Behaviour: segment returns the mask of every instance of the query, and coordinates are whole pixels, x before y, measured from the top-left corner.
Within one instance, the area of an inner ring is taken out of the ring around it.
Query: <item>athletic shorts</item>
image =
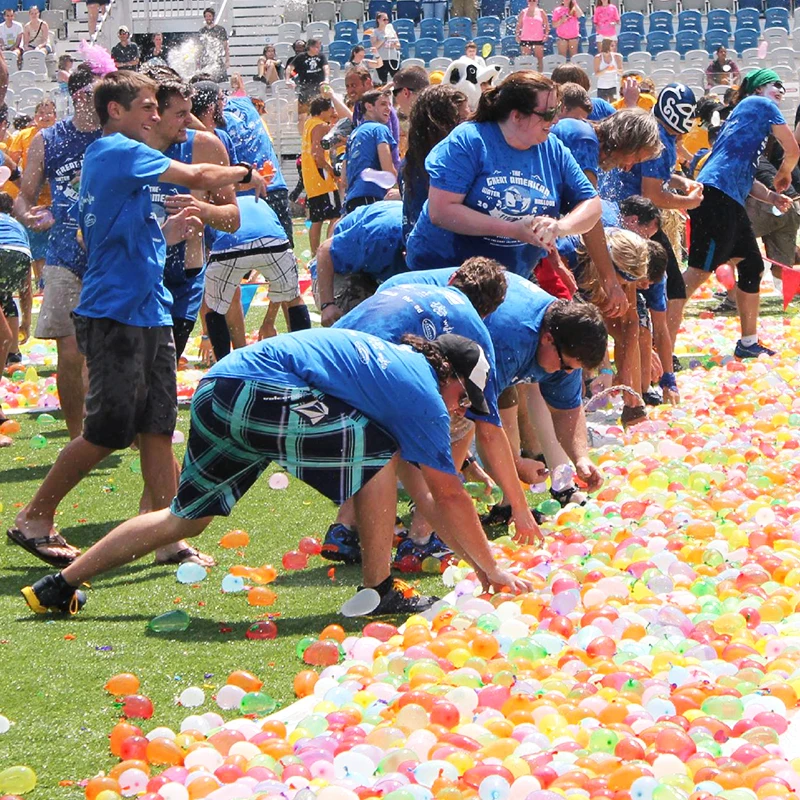
[[[545,45],[543,40],[537,41],[529,40],[520,40],[520,47],[536,47]]]
[[[476,424],[471,420],[463,416],[457,415],[451,416],[450,431],[451,445],[462,440],[466,437],[472,435]]]
[[[196,319],[177,318],[173,317],[173,322],[172,326],[176,360],[179,361],[184,352],[189,339],[196,323]]]
[[[647,309],[658,312],[664,312],[667,310],[666,277],[659,282],[652,284],[648,289],[638,290],[637,294],[642,296],[646,304]]]
[[[289,194],[287,189],[276,189],[267,192],[265,200],[276,214],[281,225],[284,229],[288,240],[291,246],[294,247],[293,230],[293,225],[289,207]]]
[[[359,207],[374,204],[383,200],[383,197],[369,196],[363,196],[361,197],[353,198],[345,202],[345,209],[346,213],[350,213],[355,209]]]
[[[307,206],[309,214],[309,218],[312,223],[336,219],[341,215],[341,201],[338,190],[324,194],[307,198]]]
[[[18,250],[4,248],[0,248],[0,304],[6,317],[19,317],[19,311],[13,299],[13,294],[18,293],[25,285],[26,280],[30,272],[31,259],[28,254]]]
[[[31,251],[31,256],[34,261],[42,260],[46,258],[50,232],[48,231],[36,231],[29,229],[25,229],[27,230]]]
[[[638,290],[636,295],[637,301],[637,314],[639,322],[639,326],[652,332],[653,329],[652,322],[646,300],[643,294],[642,290]]]
[[[398,448],[394,439],[379,426],[347,403],[310,387],[286,387],[261,381],[230,378],[211,378],[200,381],[192,402],[190,431],[177,494],[170,508],[172,514],[187,519],[229,515],[236,503],[255,482],[272,460],[340,506],[388,463]]]
[[[212,255],[206,270],[205,287],[205,298],[208,309],[224,315],[229,309],[237,288],[250,270],[256,270],[262,274],[269,283],[269,298],[275,302],[288,302],[300,296],[297,262],[289,242],[265,237],[252,243],[245,249]]]
[[[738,287],[745,293],[758,294],[763,267],[763,260],[745,208],[725,193],[711,186],[704,186],[704,199],[699,207],[689,211],[691,222],[691,237],[688,263],[690,267],[710,272],[733,259],[741,259],[737,265]]]
[[[129,447],[137,434],[146,433],[172,436],[177,418],[176,358],[171,326],[146,328],[125,325],[114,320],[73,315],[78,347],[86,360],[89,382],[83,431],[83,437],[92,444],[116,450]]]
[[[682,272],[677,258],[672,247],[670,240],[663,230],[659,229],[652,238],[652,240],[662,245],[667,253],[666,292],[666,296],[668,300],[686,300],[686,287]]]
[[[52,265],[45,265],[43,270],[44,292],[41,309],[34,334],[36,338],[47,339],[63,338],[75,335],[75,327],[73,322],[72,313],[79,303],[82,284],[82,280],[72,271],[64,267]]]

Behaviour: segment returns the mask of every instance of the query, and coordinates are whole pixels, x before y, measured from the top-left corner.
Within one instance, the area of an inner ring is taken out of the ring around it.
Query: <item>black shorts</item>
[[[381,201],[384,198],[378,197],[374,197],[364,196],[362,197],[353,198],[345,203],[345,211],[348,213],[352,212],[355,208],[368,205],[374,204]]]
[[[294,247],[293,230],[293,225],[291,215],[289,210],[288,193],[288,189],[278,189],[267,192],[266,201],[275,212],[284,230],[292,248]]]
[[[642,292],[637,290],[637,314],[639,322],[639,326],[652,332],[652,322],[646,300]]]
[[[185,349],[196,322],[196,319],[174,318],[172,326],[176,360],[180,359]]]
[[[737,284],[742,291],[752,294],[758,293],[763,267],[763,260],[745,208],[728,195],[712,186],[704,186],[702,204],[697,208],[689,211],[691,226],[690,250],[688,261],[689,266],[709,273],[732,259],[739,259]]]
[[[652,240],[663,246],[667,254],[666,287],[667,300],[686,299],[686,286],[680,266],[669,239],[660,228],[652,238]]]
[[[83,437],[92,444],[112,449],[122,449],[129,446],[139,432],[172,436],[177,418],[176,358],[171,326],[147,328],[129,326],[107,318],[96,319],[73,314],[78,347],[86,359],[89,383],[86,399],[86,416],[84,420]]]
[[[539,41],[527,40],[520,40],[520,47],[531,47],[544,46],[544,40]]]
[[[309,214],[309,218],[312,223],[335,219],[341,216],[341,202],[338,190],[324,194],[307,198],[307,206]]]

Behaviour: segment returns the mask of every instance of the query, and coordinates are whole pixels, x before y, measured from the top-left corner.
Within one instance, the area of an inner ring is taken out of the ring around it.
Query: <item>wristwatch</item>
[[[246,168],[247,172],[244,178],[239,182],[243,184],[251,183],[254,166],[246,162],[239,162],[233,166]]]
[[[321,304],[320,309],[320,311],[324,311],[327,307],[337,305],[335,301],[329,301],[331,302],[326,302]]]

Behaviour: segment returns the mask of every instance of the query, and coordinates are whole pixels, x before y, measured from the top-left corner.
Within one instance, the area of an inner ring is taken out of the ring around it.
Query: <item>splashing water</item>
[[[224,72],[224,46],[220,41],[209,36],[205,36],[202,40],[190,39],[170,50],[167,56],[167,62],[184,80],[188,80],[198,72],[207,72],[214,76],[220,72]]]

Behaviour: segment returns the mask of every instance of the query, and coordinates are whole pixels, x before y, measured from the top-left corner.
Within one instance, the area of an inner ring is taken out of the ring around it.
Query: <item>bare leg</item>
[[[19,333],[20,321],[18,316],[13,316],[11,317],[7,317],[7,323],[10,329],[11,334],[8,352],[10,354],[19,354]],[[2,366],[4,369],[5,363],[5,359]]]
[[[758,329],[758,322],[760,303],[760,293],[748,293],[743,291],[737,287],[736,292],[736,300],[739,312],[742,337],[757,335]]]
[[[85,360],[78,348],[75,335],[56,339],[56,344],[58,356],[57,385],[61,407],[63,411],[68,432],[71,439],[75,439],[81,434],[84,414],[84,403],[87,381]]]
[[[159,548],[165,548],[187,537],[199,535],[212,521],[214,517],[207,517],[196,520],[186,520],[172,515],[167,508],[130,519],[118,526],[62,571],[63,578],[71,585],[76,587],[88,580],[111,569],[127,564]]]
[[[309,232],[309,239],[310,249],[312,256],[315,256],[320,244],[323,226],[324,222],[320,221],[318,222],[313,222],[310,227]]]
[[[559,38],[557,42],[557,48],[559,54],[565,57],[567,56],[567,41]]]
[[[9,320],[4,313],[2,308],[0,308],[0,374],[5,367],[7,355],[11,350],[11,346],[14,340],[13,333]]]
[[[667,314],[667,324],[671,345],[672,353],[674,351],[677,338],[683,318],[684,309],[687,301],[683,299],[672,299],[668,301]]]
[[[230,333],[231,343],[234,349],[239,349],[246,346],[246,329],[242,303],[241,302],[241,292],[238,286],[230,307],[225,315],[226,320]]]
[[[519,400],[517,407],[517,419],[519,434],[520,446],[520,450],[532,453],[537,453],[541,451],[541,446],[538,439],[534,425],[529,417],[529,411],[525,399],[528,389],[528,384],[520,384],[516,386],[518,394]]]
[[[688,267],[683,275],[686,286],[686,290],[687,300],[691,298],[698,288],[708,280],[710,273],[693,267]]]
[[[534,55],[536,56],[538,63],[538,71],[541,72],[543,71],[543,60],[544,54],[542,46],[536,46],[534,49]]]
[[[259,340],[273,337],[278,335],[277,329],[275,324],[278,312],[282,304],[278,302],[270,301],[263,321],[259,330]]]
[[[639,340],[640,362],[641,385],[637,389],[641,395],[650,388],[651,367],[652,336],[648,328],[640,326],[639,331]]]
[[[339,508],[335,522],[352,529],[356,527],[356,516],[355,505],[352,498],[350,498],[341,506]]]
[[[91,4],[87,6],[88,16],[88,31],[90,39],[95,34],[99,12],[99,5],[95,4]]]

